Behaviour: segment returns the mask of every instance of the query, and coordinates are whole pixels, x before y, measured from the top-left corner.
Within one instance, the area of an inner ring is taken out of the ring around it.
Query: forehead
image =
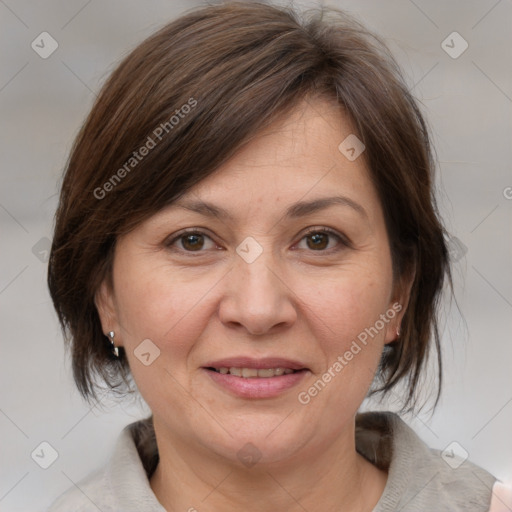
[[[319,98],[304,100],[289,113],[259,133],[242,146],[231,159],[185,194],[171,206],[198,204],[199,200],[220,206],[225,216],[242,210],[248,215],[261,215],[286,208],[295,203],[336,196],[345,198],[347,203],[353,202],[362,205],[370,221],[380,211],[380,203],[367,169],[363,152],[359,157],[352,161],[339,149],[340,144],[349,137],[356,136],[352,123],[340,106],[333,102]]]

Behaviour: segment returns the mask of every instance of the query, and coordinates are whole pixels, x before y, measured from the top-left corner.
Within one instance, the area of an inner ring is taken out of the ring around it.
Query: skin
[[[339,511],[371,511],[384,491],[387,475],[358,454],[355,448],[355,416],[374,377],[384,344],[393,341],[408,301],[412,278],[393,283],[390,249],[382,209],[362,156],[351,162],[337,149],[341,141],[355,131],[339,106],[319,98],[308,98],[287,115],[249,141],[230,160],[179,200],[204,200],[229,210],[231,219],[219,219],[172,205],[161,211],[118,240],[114,257],[112,287],[105,281],[95,297],[104,331],[115,330],[116,344],[124,346],[136,384],[152,411],[161,461],[149,483],[166,510],[231,511],[238,510]],[[299,385],[272,399],[238,398],[216,385],[202,367],[209,361],[231,356],[282,357],[301,361],[310,369]],[[372,325],[398,301],[403,309],[305,406],[298,401],[298,393],[307,390],[347,350],[357,335]],[[346,205],[336,204],[298,218],[284,218],[285,210],[295,202],[342,195],[362,206],[365,215]],[[254,238],[264,250],[254,262],[248,264],[235,250],[248,235]],[[150,339],[161,351],[153,363],[145,367],[133,353],[144,339]],[[243,465],[236,454],[249,442],[256,447],[261,458],[251,468]],[[309,228],[330,228],[341,236],[308,236],[304,233]],[[185,227],[204,231],[205,237],[176,238]]]

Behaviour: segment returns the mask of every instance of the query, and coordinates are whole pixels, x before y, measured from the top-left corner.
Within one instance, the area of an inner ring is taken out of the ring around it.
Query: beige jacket
[[[383,494],[373,512],[488,512],[491,503],[492,489],[496,480],[491,474],[466,460],[462,462],[451,450],[443,452],[428,448],[409,426],[394,413],[370,412],[357,415],[356,423],[356,445],[358,452],[377,466],[388,471],[388,480]],[[148,477],[158,460],[155,441],[146,433],[152,431],[151,420],[143,420],[127,426],[121,433],[112,456],[107,466],[91,475],[61,496],[50,508],[48,512],[151,512],[166,512],[151,490]]]

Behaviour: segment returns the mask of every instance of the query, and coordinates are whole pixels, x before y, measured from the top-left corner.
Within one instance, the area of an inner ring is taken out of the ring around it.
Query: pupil
[[[193,235],[189,235],[185,236],[184,245],[185,248],[193,250],[196,250],[201,248],[203,244],[201,243],[198,244],[197,242],[201,242],[200,238],[201,239],[202,235],[197,235],[191,234]]]
[[[317,234],[310,235],[310,239],[313,243],[313,247],[310,246],[310,248],[318,249],[322,249],[326,247],[327,235],[323,233],[315,233]]]

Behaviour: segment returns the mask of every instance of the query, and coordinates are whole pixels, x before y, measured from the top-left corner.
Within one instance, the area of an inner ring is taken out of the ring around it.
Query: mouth
[[[212,367],[208,367],[205,369],[225,375],[232,375],[244,378],[270,378],[304,371],[307,369],[294,370],[294,369],[278,367],[276,368],[267,368],[261,369],[246,367],[222,367],[216,368]]]
[[[278,358],[255,359],[242,357],[209,362],[203,369],[217,387],[237,397],[254,399],[273,398],[298,385],[310,371],[305,365],[297,361]]]

